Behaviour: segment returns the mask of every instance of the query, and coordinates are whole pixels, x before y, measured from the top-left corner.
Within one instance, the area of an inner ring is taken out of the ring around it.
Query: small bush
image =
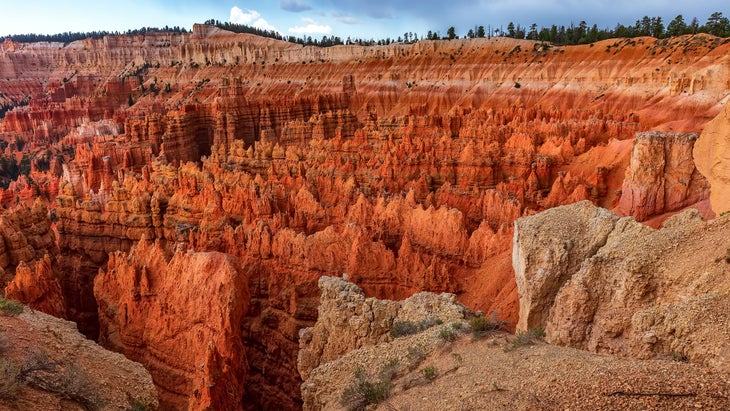
[[[139,400],[130,400],[129,406],[127,407],[127,411],[151,411],[151,410],[150,406],[143,402]]]
[[[523,332],[518,332],[513,340],[512,339],[504,349],[505,352],[511,351],[517,348],[534,344],[538,341],[542,340],[546,335],[544,330],[540,328],[536,328]]]
[[[14,400],[17,396],[20,386],[19,377],[20,369],[14,362],[7,358],[2,358],[0,361],[0,398],[7,400]]]
[[[464,325],[460,322],[455,322],[451,324],[451,326],[454,330],[458,331],[462,330],[463,326]]]
[[[427,366],[429,367],[425,367],[422,371],[424,377],[428,380],[434,380],[438,375],[438,370],[433,366]]]
[[[391,328],[390,333],[391,337],[396,338],[403,336],[416,334],[434,326],[443,323],[443,321],[439,319],[428,318],[418,322],[408,321],[409,320],[403,321],[399,320],[394,322],[393,326]]]
[[[687,356],[683,353],[674,351],[676,352],[670,352],[670,356],[673,361],[682,362],[688,362],[689,360]]]
[[[441,329],[439,333],[439,337],[446,341],[452,342],[456,340],[458,336],[457,332],[452,329],[453,328],[447,327],[445,327]]]
[[[417,368],[420,363],[426,358],[424,351],[419,347],[408,346],[408,353],[407,357],[409,362],[408,369],[411,371]]]
[[[389,377],[378,381],[370,381],[370,376],[365,373],[362,369],[358,368],[354,373],[355,383],[344,390],[339,403],[349,410],[364,410],[369,404],[377,404],[387,399],[390,395],[392,387],[392,382]]]
[[[473,339],[479,339],[485,336],[490,332],[498,330],[507,323],[507,322],[498,320],[496,313],[492,313],[492,318],[488,319],[481,315],[470,318],[468,322],[470,328],[472,332]]]
[[[4,314],[13,316],[18,315],[23,312],[24,306],[20,302],[12,300],[8,300],[0,296],[0,311]]]

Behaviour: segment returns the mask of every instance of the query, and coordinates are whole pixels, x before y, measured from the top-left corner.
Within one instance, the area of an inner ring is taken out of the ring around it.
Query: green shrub
[[[674,351],[670,353],[670,356],[673,361],[684,362],[688,362],[689,360],[687,356],[683,353]]]
[[[129,406],[127,407],[127,411],[151,411],[151,410],[150,406],[143,402],[139,400],[131,400]]]
[[[8,300],[0,296],[0,311],[4,314],[13,316],[18,315],[23,312],[24,306],[20,302],[13,300]]]
[[[464,325],[460,322],[455,322],[451,324],[451,326],[454,330],[458,331],[462,330],[463,326]]]
[[[469,326],[472,332],[473,339],[478,339],[483,337],[490,332],[498,330],[507,323],[507,322],[498,320],[496,313],[492,313],[492,318],[488,319],[481,315],[473,317],[468,320]]]
[[[446,341],[452,342],[456,340],[458,336],[457,332],[452,329],[453,328],[447,327],[445,327],[441,329],[439,333],[439,337]]]
[[[412,370],[416,369],[425,358],[425,354],[421,347],[417,347],[410,346],[407,348],[408,352],[407,357],[409,361],[408,369],[412,371]]]
[[[340,404],[350,410],[364,410],[369,404],[377,404],[387,399],[390,395],[392,388],[392,382],[389,375],[381,375],[381,379],[377,381],[371,381],[371,377],[359,368],[354,371],[355,382],[344,390],[340,399]],[[384,372],[380,374],[390,374]]]
[[[428,318],[418,322],[408,321],[409,320],[401,321],[402,320],[395,321],[390,331],[391,337],[396,338],[403,336],[416,334],[434,326],[443,323],[443,321],[437,318]]]
[[[429,367],[425,367],[422,371],[424,377],[428,380],[434,380],[438,375],[438,370],[433,366],[427,366]]]

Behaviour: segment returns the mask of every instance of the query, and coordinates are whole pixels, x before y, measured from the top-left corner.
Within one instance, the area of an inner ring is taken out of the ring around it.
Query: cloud
[[[358,24],[362,24],[362,21],[352,16],[342,13],[333,13],[333,18],[337,21],[346,24],[354,25]]]
[[[247,25],[261,17],[260,13],[254,10],[246,10],[245,12],[237,6],[231,8],[229,19],[231,23]]]
[[[280,32],[275,27],[268,23],[265,19],[261,17],[260,13],[255,10],[248,10],[244,11],[238,7],[234,6],[231,10],[229,19],[231,23],[247,25],[263,30]]]
[[[297,34],[329,34],[332,32],[332,28],[328,25],[321,24],[311,19],[307,18],[301,18],[302,22],[306,24],[305,26],[297,26],[289,28],[288,31]]]
[[[313,8],[302,0],[281,0],[280,5],[281,9],[292,12],[300,12],[310,10]]]

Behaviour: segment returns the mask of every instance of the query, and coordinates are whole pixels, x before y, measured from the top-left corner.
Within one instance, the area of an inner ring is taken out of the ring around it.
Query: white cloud
[[[255,10],[248,10],[244,11],[238,7],[235,6],[231,8],[229,19],[231,23],[246,25],[248,25],[259,29],[280,32],[275,27],[268,23],[265,19],[261,17],[260,13]]]
[[[328,25],[321,24],[311,19],[307,18],[302,18],[301,21],[307,25],[301,26],[297,26],[289,28],[288,31],[292,33],[299,34],[329,34],[332,32],[332,28]]]
[[[253,21],[261,17],[260,13],[254,10],[246,10],[245,12],[237,6],[231,7],[230,16],[230,21],[231,23],[247,25]]]
[[[263,18],[259,18],[253,23],[253,27],[255,27],[264,30],[274,31],[278,32],[280,31],[270,24],[264,19]]]

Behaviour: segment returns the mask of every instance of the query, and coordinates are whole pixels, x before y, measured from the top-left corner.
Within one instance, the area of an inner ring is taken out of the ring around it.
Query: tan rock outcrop
[[[321,293],[317,321],[313,327],[302,329],[299,337],[300,348],[297,367],[302,378],[306,380],[313,369],[358,348],[391,341],[390,330],[397,321],[417,323],[427,320],[439,321],[448,323],[464,319],[472,312],[456,301],[456,295],[449,294],[418,293],[402,301],[382,300],[374,298],[366,298],[362,290],[345,278],[329,277],[320,277],[318,282]]]
[[[730,322],[730,313],[720,308],[730,303],[730,286],[725,249],[730,248],[730,239],[727,235],[730,219],[725,217],[709,222],[703,222],[697,210],[690,209],[667,220],[661,230],[655,230],[638,223],[632,217],[620,218],[584,202],[549,210],[517,221],[514,241],[515,272],[520,295],[521,317],[518,329],[544,327],[549,342],[601,352],[643,358],[674,353],[711,366],[726,373],[730,350],[727,326]]]
[[[144,406],[150,409],[158,409],[158,398],[150,373],[139,364],[126,358],[121,354],[108,351],[79,333],[74,323],[59,319],[27,308],[18,316],[0,315],[1,364],[3,372],[2,386],[3,394],[0,398],[0,408],[8,410],[28,410],[35,411],[79,409],[117,410]]]
[[[328,364],[361,349],[368,349],[377,345],[382,346],[394,340],[390,332],[396,322],[409,322],[414,326],[421,322],[432,320],[431,325],[444,324],[449,327],[452,322],[463,320],[474,313],[456,301],[455,295],[449,294],[418,293],[402,301],[382,300],[374,298],[366,298],[362,290],[346,278],[330,277],[320,277],[319,284],[321,295],[317,321],[314,326],[300,330],[300,347],[297,368],[303,380],[302,391],[305,410],[320,409],[324,401],[329,401],[333,390],[322,383]]]
[[[705,127],[699,139],[696,143],[693,151],[694,161],[698,169],[707,179],[711,187],[710,201],[714,212],[719,215],[730,210],[730,107],[726,104],[721,112],[711,121]]]

